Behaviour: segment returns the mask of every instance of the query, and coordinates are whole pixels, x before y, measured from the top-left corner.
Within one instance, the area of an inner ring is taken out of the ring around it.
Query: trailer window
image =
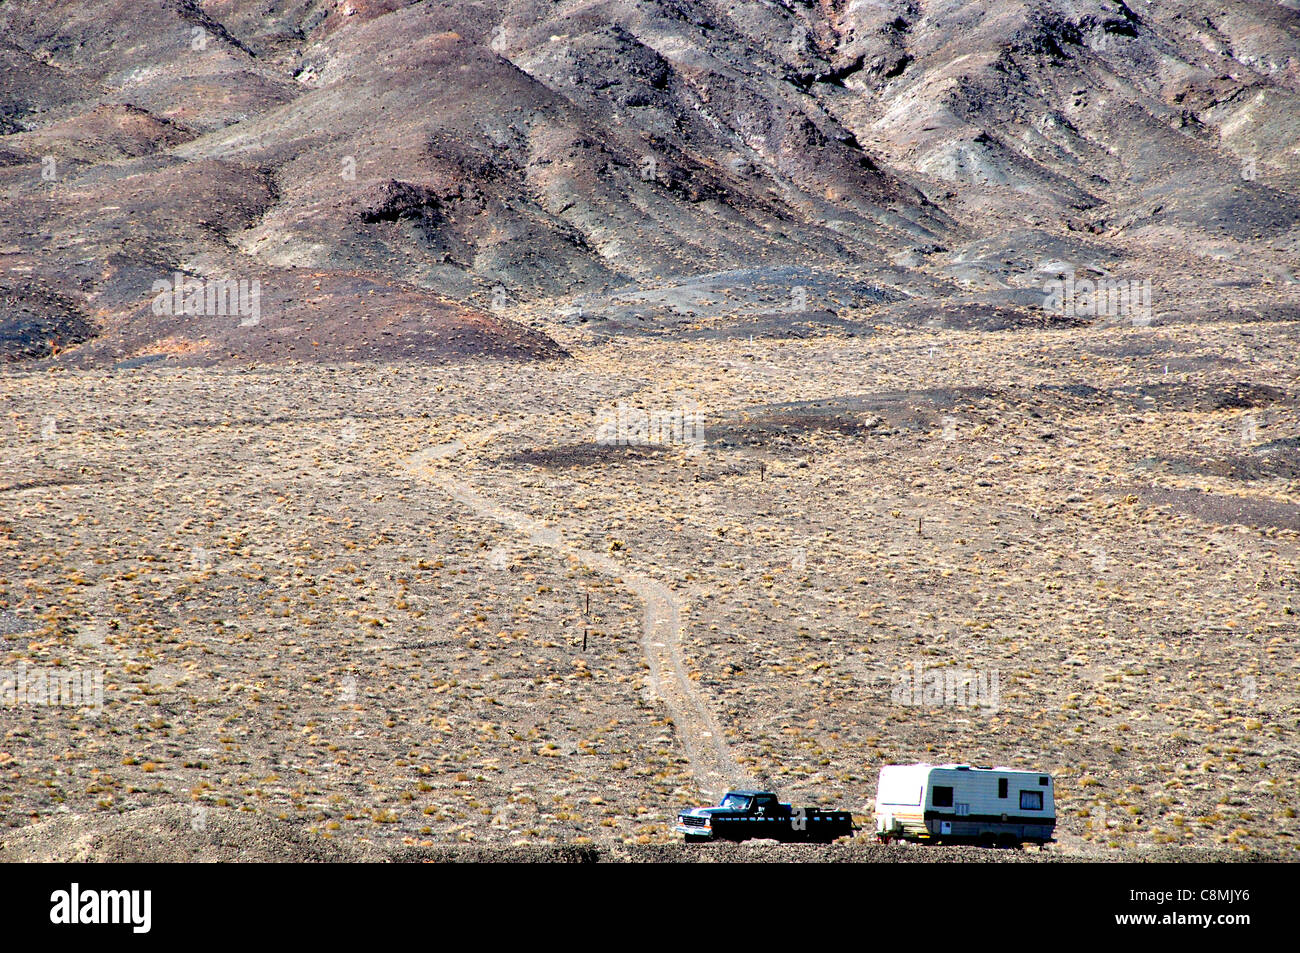
[[[936,807],[951,807],[953,804],[953,788],[950,786],[934,786],[932,794],[932,804]]]
[[[1008,779],[1004,778],[1000,778],[998,781],[998,798],[1008,798]]]
[[[1020,791],[1020,808],[1024,810],[1041,810],[1043,806],[1043,799],[1041,791]]]

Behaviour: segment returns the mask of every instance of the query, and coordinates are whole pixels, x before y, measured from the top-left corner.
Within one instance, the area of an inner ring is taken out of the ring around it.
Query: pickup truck
[[[680,812],[675,830],[688,842],[719,840],[737,841],[758,838],[786,841],[829,842],[839,837],[852,834],[855,829],[851,812],[825,811],[815,808],[792,808],[790,804],[780,803],[774,792],[751,790],[729,791],[717,806],[692,808]]]

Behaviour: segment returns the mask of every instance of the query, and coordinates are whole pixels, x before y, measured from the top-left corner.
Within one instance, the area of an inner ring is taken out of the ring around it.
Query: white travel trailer
[[[1027,841],[1043,843],[1051,840],[1056,821],[1052,779],[1049,774],[1001,767],[985,768],[961,764],[885,765],[881,770],[875,804],[876,835],[885,842],[892,838],[978,841],[988,843],[1017,844]]]

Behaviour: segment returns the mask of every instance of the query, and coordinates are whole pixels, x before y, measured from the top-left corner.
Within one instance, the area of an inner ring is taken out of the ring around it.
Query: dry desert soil
[[[103,711],[32,707],[6,713],[0,780],[9,833],[66,812],[94,817],[185,804],[201,819],[235,812],[291,820],[331,841],[382,846],[668,843],[674,810],[730,783],[771,785],[793,800],[867,810],[879,765],[916,759],[1049,768],[1057,778],[1061,854],[1099,857],[1172,845],[1288,854],[1296,836],[1297,439],[1300,421],[1287,376],[1296,325],[1270,326],[1275,349],[1256,346],[1259,326],[1114,327],[1060,332],[909,331],[806,341],[565,343],[575,356],[565,362],[167,370],[31,372],[4,377],[6,441],[1,589],[7,662],[105,672]],[[618,406],[699,408],[703,442],[614,447],[596,442],[596,415]],[[997,677],[996,704],[929,705],[897,695],[898,678],[919,665]]]

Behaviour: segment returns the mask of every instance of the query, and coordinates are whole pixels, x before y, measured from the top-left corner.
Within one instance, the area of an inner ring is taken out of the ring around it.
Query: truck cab
[[[727,810],[742,814],[749,814],[761,816],[788,816],[791,812],[790,804],[782,805],[774,793],[761,791],[734,791],[727,794],[717,807],[722,810]]]

